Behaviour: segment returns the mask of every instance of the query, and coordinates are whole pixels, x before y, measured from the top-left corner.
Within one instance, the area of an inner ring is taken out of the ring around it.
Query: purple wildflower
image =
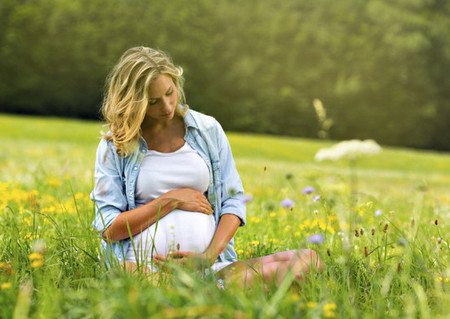
[[[248,195],[244,195],[244,196],[241,201],[242,201],[243,204],[245,204],[249,202],[253,199],[253,196],[250,194],[246,194]]]
[[[307,241],[308,243],[317,244],[323,243],[324,241],[325,240],[323,235],[319,233],[311,235],[308,238],[307,236]]]
[[[380,216],[382,212],[380,209],[378,210],[373,214],[377,217]]]
[[[316,202],[322,197],[320,195],[316,195],[313,200],[315,202]]]
[[[292,199],[287,198],[283,200],[280,203],[281,206],[283,207],[290,208],[294,206],[294,201],[290,200]]]
[[[306,186],[303,190],[302,193],[303,195],[313,193],[316,191],[314,187],[310,186]]]

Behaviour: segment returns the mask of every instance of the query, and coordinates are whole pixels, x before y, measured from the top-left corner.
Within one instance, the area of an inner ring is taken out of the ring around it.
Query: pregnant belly
[[[174,210],[154,224],[133,238],[134,248],[131,244],[127,254],[127,259],[137,259],[150,261],[152,254],[167,255],[169,251],[175,250],[192,251],[200,253],[204,252],[209,245],[215,232],[215,222],[213,216],[195,212],[191,212],[180,210]]]

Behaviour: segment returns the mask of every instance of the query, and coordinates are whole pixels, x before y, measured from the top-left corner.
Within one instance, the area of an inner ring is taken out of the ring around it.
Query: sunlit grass
[[[0,317],[9,318],[26,308],[32,318],[77,317],[127,318],[131,317],[170,318],[190,317],[219,318],[293,318],[297,317],[332,318],[362,317],[367,318],[406,317],[445,318],[450,311],[448,221],[450,214],[450,154],[387,148],[381,154],[358,162],[358,196],[350,197],[349,170],[345,163],[317,163],[312,159],[317,150],[332,143],[300,139],[242,134],[228,134],[246,192],[254,197],[247,205],[247,225],[236,234],[236,249],[241,259],[269,254],[280,250],[308,248],[316,249],[324,260],[325,273],[312,277],[298,287],[265,293],[261,290],[247,293],[233,289],[219,291],[214,284],[184,273],[178,274],[170,286],[152,286],[142,277],[107,271],[97,259],[99,240],[90,225],[95,212],[88,197],[93,185],[93,165],[101,123],[28,117],[0,116],[0,142],[4,149],[0,157]],[[307,236],[319,233],[325,237],[322,244],[307,243]],[[293,208],[283,207],[279,203],[287,197],[294,202]],[[314,193],[301,194],[306,185],[314,187]]]

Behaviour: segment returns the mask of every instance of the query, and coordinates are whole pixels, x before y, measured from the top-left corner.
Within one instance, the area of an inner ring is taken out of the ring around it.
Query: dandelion
[[[313,202],[317,202],[321,197],[320,195],[315,195],[317,196],[314,196]]]
[[[32,267],[35,268],[41,267],[44,263],[44,256],[41,254],[36,252],[31,254],[28,257],[29,260],[32,261],[31,264]]]
[[[261,218],[255,217],[251,217],[250,220],[251,223],[255,223],[256,224],[261,222],[262,221]]]
[[[1,285],[1,290],[5,290],[11,288],[12,285],[11,282],[7,282],[2,284]]]
[[[33,253],[29,255],[28,258],[31,261],[35,260],[39,260],[43,259],[43,255],[39,253]]]
[[[335,310],[337,309],[337,305],[334,303],[328,303],[323,306],[324,315],[325,317],[330,318],[334,318],[335,316]]]
[[[308,194],[313,193],[316,191],[314,187],[310,186],[306,186],[302,191],[303,196],[304,195]]]
[[[253,199],[253,196],[251,194],[247,194],[246,196],[245,194],[241,201],[244,205],[245,204],[249,202]]]
[[[311,235],[307,238],[307,242],[310,243],[315,244],[319,244],[324,242],[324,236],[322,234],[318,233],[316,234]]]
[[[276,217],[277,214],[275,212],[271,212],[269,215],[271,219],[272,218]]]
[[[280,203],[280,204],[282,207],[291,208],[294,206],[294,201],[290,200],[292,199],[287,198],[283,200]]]
[[[33,268],[37,268],[42,266],[44,262],[43,260],[34,260],[31,264],[31,265]]]
[[[307,307],[312,309],[317,308],[317,303],[315,302],[307,302]]]
[[[377,217],[381,215],[382,213],[382,211],[380,210],[376,210],[378,211],[375,211],[374,215]]]

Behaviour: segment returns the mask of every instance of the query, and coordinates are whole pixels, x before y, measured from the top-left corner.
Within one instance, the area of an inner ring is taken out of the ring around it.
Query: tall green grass
[[[93,186],[93,164],[102,124],[94,122],[2,115],[0,121],[0,194],[0,318],[51,318],[55,317],[84,318],[184,318],[349,318],[446,318],[450,312],[448,222],[450,215],[450,155],[425,151],[391,148],[385,148],[382,154],[357,162],[358,190],[356,197],[350,194],[350,173],[346,163],[317,163],[312,159],[317,150],[332,143],[293,138],[229,133],[229,140],[247,193],[254,197],[247,205],[247,225],[236,234],[236,249],[241,259],[250,258],[288,249],[312,248],[318,251],[324,261],[325,271],[320,275],[310,277],[304,282],[292,285],[288,277],[281,289],[267,292],[256,289],[250,292],[229,288],[223,291],[217,289],[214,283],[181,271],[174,275],[170,285],[151,285],[143,276],[108,270],[97,259],[99,240],[90,225],[95,213],[88,196]],[[322,233],[326,239],[323,244],[308,244],[307,236]],[[292,208],[280,207],[280,201],[288,197],[296,203]],[[305,186],[312,186],[317,190],[311,194],[301,194]]]

